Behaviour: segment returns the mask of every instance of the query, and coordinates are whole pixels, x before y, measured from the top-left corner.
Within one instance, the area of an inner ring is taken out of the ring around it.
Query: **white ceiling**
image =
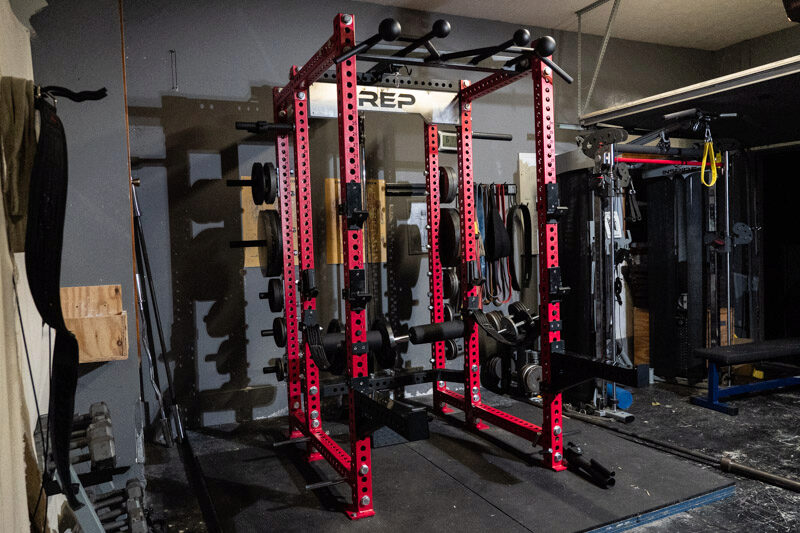
[[[787,28],[796,24],[788,20],[781,0],[622,0],[612,31],[612,37],[668,45],[708,50],[717,50],[733,44]],[[576,11],[591,4],[593,0],[367,0],[371,3],[534,26],[550,29],[577,31]],[[585,33],[604,35],[613,0],[583,16],[582,28]]]

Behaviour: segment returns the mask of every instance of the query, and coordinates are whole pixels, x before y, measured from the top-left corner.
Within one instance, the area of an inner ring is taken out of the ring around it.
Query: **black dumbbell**
[[[285,347],[287,343],[287,331],[286,320],[282,317],[278,317],[273,320],[273,327],[270,329],[261,330],[261,337],[269,336],[273,336],[276,344],[279,347]]]
[[[274,203],[278,193],[278,175],[275,167],[271,162],[263,163],[255,162],[251,169],[251,176],[249,180],[227,180],[226,183],[228,187],[250,187],[253,201],[257,205],[261,205],[265,203],[270,204]]]
[[[273,278],[268,281],[268,291],[259,293],[259,298],[268,300],[270,310],[273,312],[282,312],[284,305],[284,297],[283,282],[278,278]]]

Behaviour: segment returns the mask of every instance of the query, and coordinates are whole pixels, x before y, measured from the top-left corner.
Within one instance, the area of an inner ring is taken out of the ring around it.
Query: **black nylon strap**
[[[480,310],[473,310],[471,315],[480,328],[484,330],[488,335],[498,342],[507,345],[513,346],[517,343],[508,340],[495,330],[484,313]]]
[[[532,224],[530,211],[527,204],[518,204],[511,207],[508,213],[507,220],[507,227],[510,238],[512,249],[516,247],[515,230],[515,219],[517,214],[521,215],[523,230],[523,249],[521,254],[513,252],[509,264],[512,288],[517,291],[530,286],[532,276],[533,264],[533,259],[531,247],[532,235]],[[515,263],[516,257],[521,257],[522,277],[521,281],[517,276]]]
[[[56,331],[50,388],[49,427],[56,467],[63,490],[73,509],[80,508],[71,480],[69,453],[79,362],[77,340],[67,328],[62,315],[60,296],[60,273],[68,179],[67,150],[64,128],[53,107],[41,98],[35,104],[41,115],[41,130],[30,183],[25,251],[26,272],[33,300],[44,321]]]

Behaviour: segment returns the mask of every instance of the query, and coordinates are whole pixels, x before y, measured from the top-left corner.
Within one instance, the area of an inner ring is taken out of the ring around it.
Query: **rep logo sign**
[[[412,94],[377,88],[361,89],[358,95],[358,106],[360,110],[366,110],[379,108],[388,110],[392,109],[403,110],[403,108],[413,106],[416,102],[416,97]]]

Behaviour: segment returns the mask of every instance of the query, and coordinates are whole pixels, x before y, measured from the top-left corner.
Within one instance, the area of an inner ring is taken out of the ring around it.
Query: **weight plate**
[[[265,202],[268,204],[273,204],[277,198],[278,192],[278,173],[273,163],[268,162],[263,165],[264,171],[265,195]]]
[[[443,271],[443,289],[444,297],[450,299],[458,295],[459,289],[459,279],[455,269],[450,268]]]
[[[487,312],[486,316],[489,322],[496,331],[500,329],[500,321],[503,317],[503,314],[499,311],[492,311],[488,313]]]
[[[529,322],[532,317],[529,308],[522,302],[518,301],[509,305],[509,312],[516,322]]]
[[[460,247],[460,222],[458,210],[451,208],[441,208],[440,213],[440,228],[439,251],[442,264],[446,267],[453,267],[459,265]]]
[[[333,318],[329,323],[327,329],[327,333],[340,333],[344,330],[342,325],[341,320]]]
[[[457,174],[453,167],[439,167],[439,181],[440,203],[450,203],[456,198],[458,189]]]
[[[448,304],[444,304],[443,312],[444,320],[445,321],[452,321],[455,317],[455,311],[452,305]]]
[[[264,203],[266,195],[266,184],[264,167],[261,163],[256,162],[252,165],[250,178],[251,180],[251,189],[252,199],[255,205],[261,205]]]
[[[268,281],[268,289],[267,293],[269,306],[272,312],[279,312],[283,310],[284,302],[283,282],[278,278],[273,278]]]
[[[286,346],[287,342],[287,331],[286,322],[283,317],[278,317],[273,320],[273,337],[275,342],[277,346],[282,348]]]
[[[512,341],[516,341],[518,339],[519,333],[516,325],[513,320],[508,317],[503,317],[500,321],[500,330],[502,330],[502,335],[507,339]]]
[[[451,361],[457,358],[461,354],[458,348],[458,345],[455,339],[448,339],[444,341],[445,345],[445,356],[447,360]]]
[[[376,319],[372,324],[372,330],[380,332],[382,343],[381,348],[372,351],[379,365],[385,369],[390,369],[395,367],[397,356],[397,341],[391,326],[385,319]]]
[[[326,355],[330,363],[328,371],[335,375],[344,375],[346,368],[346,358],[343,350],[339,346],[339,348],[331,352],[326,351]],[[329,323],[327,329],[327,334],[340,334],[345,330],[340,320],[334,318]]]
[[[277,211],[271,210],[264,210],[259,212],[258,233],[258,239],[266,241],[266,246],[259,246],[259,260],[263,276],[268,277],[278,276],[282,273],[283,253],[281,234],[281,227],[280,218]]]
[[[619,186],[625,188],[629,186],[631,181],[631,177],[629,168],[628,164],[623,162],[619,162],[615,167],[615,171],[618,181]]]
[[[746,224],[742,222],[738,222],[733,225],[732,230],[734,240],[734,244],[738,245],[743,244],[748,244],[752,242],[753,236],[753,232],[751,227]]]

